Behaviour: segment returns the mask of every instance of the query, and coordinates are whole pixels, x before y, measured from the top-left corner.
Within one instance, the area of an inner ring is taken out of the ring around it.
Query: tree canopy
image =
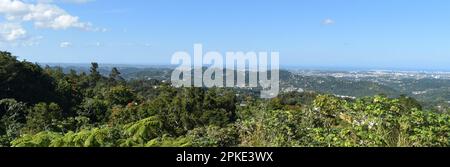
[[[112,68],[109,76],[100,75],[98,63],[93,63],[89,74],[72,70],[65,73],[59,68],[53,67],[42,68],[36,64],[18,60],[8,52],[0,52],[0,146],[27,147],[154,147],[162,146],[177,147],[191,146],[202,147],[268,146],[273,147],[338,147],[450,147],[450,116],[446,113],[423,110],[422,106],[415,99],[405,96],[395,98],[379,95],[353,99],[347,99],[328,94],[307,92],[295,92],[283,93],[273,99],[260,99],[252,92],[223,88],[176,88],[160,80],[149,79],[125,80],[117,68]]]

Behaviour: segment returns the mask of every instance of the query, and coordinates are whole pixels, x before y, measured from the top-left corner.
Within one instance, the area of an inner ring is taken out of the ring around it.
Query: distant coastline
[[[432,68],[419,68],[397,67],[367,67],[345,66],[324,66],[292,65],[285,65],[281,64],[280,67],[285,70],[308,70],[313,71],[317,70],[317,71],[340,72],[362,72],[373,71],[396,72],[401,72],[410,73],[408,72],[417,73],[450,73],[450,69]],[[152,63],[146,64],[135,64],[129,63],[131,64],[111,63],[99,63],[100,67],[110,68],[114,67],[123,68],[175,68],[177,65],[163,64],[157,64],[159,63],[151,64]],[[40,62],[36,63],[42,66],[61,67],[67,68],[68,67],[90,67],[92,63],[54,63]]]

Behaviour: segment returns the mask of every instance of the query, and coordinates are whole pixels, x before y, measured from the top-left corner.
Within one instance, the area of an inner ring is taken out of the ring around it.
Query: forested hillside
[[[98,63],[92,63],[89,72],[80,72],[73,70],[65,73],[62,68],[43,67],[26,61],[19,61],[8,52],[0,52],[0,146],[7,147],[135,147],[184,146],[205,147],[268,146],[279,147],[304,146],[323,147],[346,146],[369,147],[376,146],[401,147],[405,146],[430,147],[450,147],[450,116],[448,112],[437,112],[425,110],[416,99],[405,96],[395,98],[379,95],[368,96],[355,99],[338,97],[328,94],[309,92],[291,92],[283,93],[276,98],[267,100],[254,96],[255,92],[221,88],[175,88],[158,78],[144,78],[124,79],[117,68],[113,68],[108,75],[100,75]],[[383,88],[373,84],[375,90]]]
[[[282,92],[319,92],[325,94],[333,94],[342,97],[358,98],[383,94],[392,98],[398,97],[403,95],[415,98],[426,109],[438,112],[444,112],[450,109],[450,79],[446,78],[420,77],[411,77],[399,78],[397,72],[389,75],[362,77],[368,71],[362,71],[362,73],[352,72],[353,77],[335,77],[325,74],[333,74],[333,71],[320,71],[314,74],[304,72],[280,70],[280,87]],[[127,80],[153,80],[166,81],[170,80],[171,74],[173,67],[165,66],[140,66],[140,68],[121,65],[117,65],[122,77]],[[82,72],[89,73],[89,66],[85,64],[76,66],[74,65],[65,65],[61,67],[65,73],[70,73],[70,71],[75,69],[78,72]],[[101,74],[107,76],[115,65],[106,64],[98,68]],[[247,89],[237,89],[236,91],[243,91],[250,93]],[[412,75],[407,73],[400,72],[401,75]],[[59,64],[52,64],[51,67],[57,67]],[[429,76],[435,75],[439,75],[439,73],[434,73]],[[423,75],[420,72],[413,75]],[[256,88],[251,91],[257,91]],[[349,74],[348,71],[343,73]]]

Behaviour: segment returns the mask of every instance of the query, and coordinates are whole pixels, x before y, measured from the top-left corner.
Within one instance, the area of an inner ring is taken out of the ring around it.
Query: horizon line
[[[334,71],[383,71],[406,72],[450,72],[450,69],[430,68],[420,68],[398,67],[375,67],[341,66],[336,66],[314,65],[286,65],[280,64],[280,69],[287,70],[303,70]],[[134,66],[136,68],[157,67],[162,68],[160,67],[165,67],[169,68],[173,67],[177,67],[178,65],[164,63],[107,63],[109,62],[104,63],[96,62],[100,65],[112,66],[121,67],[127,67],[129,68]],[[40,65],[47,65],[55,67],[63,65],[68,66],[77,66],[75,65],[84,66],[89,66],[92,62],[61,62],[58,63],[54,62],[34,62]]]

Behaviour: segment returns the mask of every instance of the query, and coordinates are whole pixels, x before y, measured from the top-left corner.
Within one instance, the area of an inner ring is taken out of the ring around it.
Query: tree
[[[204,127],[202,127],[196,128],[188,132],[187,137],[187,138],[191,140],[190,142],[192,146],[197,147],[233,147],[238,146],[239,142],[239,136],[238,131],[233,124],[229,124],[229,125],[222,127],[211,125]]]
[[[422,106],[421,105],[416,99],[409,97],[408,97],[405,95],[401,95],[399,98],[400,105],[401,103],[403,107],[407,109],[411,109],[415,108],[419,110],[422,110]]]
[[[125,80],[120,76],[121,73],[119,71],[116,67],[113,67],[110,73],[109,78],[110,83],[114,85],[119,84],[124,84]]]
[[[102,77],[99,71],[98,70],[99,66],[98,63],[94,62],[92,64],[91,62],[90,73],[90,77],[91,85],[95,85],[101,78]]]
[[[27,120],[25,130],[30,133],[33,134],[43,131],[58,131],[58,121],[60,121],[62,117],[62,109],[55,103],[38,103],[31,108],[26,118]]]
[[[26,112],[27,108],[25,104],[21,102],[17,102],[16,100],[12,99],[4,99],[0,100],[0,147],[3,146],[9,146],[9,142],[16,138],[20,135],[21,129],[24,125],[26,121]]]
[[[320,95],[315,98],[313,106],[315,111],[319,114],[316,115],[318,120],[320,120],[316,123],[319,123],[321,127],[322,126],[328,127],[337,125],[337,124],[339,120],[337,119],[336,119],[341,113],[345,113],[347,109],[346,108],[346,101],[334,96],[330,95]]]
[[[81,116],[88,118],[90,123],[98,123],[100,124],[106,122],[109,116],[108,109],[108,105],[106,101],[98,98],[85,98],[81,104],[80,106],[80,110],[78,110],[78,115]]]
[[[130,124],[124,126],[124,131],[126,138],[126,139],[119,141],[123,144],[119,144],[122,146],[143,146],[152,139],[163,136],[162,135],[162,125],[161,120],[157,116],[146,118],[134,123],[130,123]]]
[[[64,68],[47,66],[43,70],[39,65],[19,60],[7,52],[0,52],[0,146],[31,147],[127,147],[187,146],[206,147],[263,146],[289,147],[293,146],[322,147],[402,147],[406,146],[423,147],[443,147],[450,146],[450,117],[447,113],[424,110],[418,100],[405,96],[395,98],[379,95],[353,99],[324,94],[291,92],[283,93],[277,97],[269,100],[257,98],[259,89],[195,88],[176,88],[161,80],[166,75],[165,70],[150,72],[162,77],[157,79],[138,79],[130,81],[123,80],[117,67],[112,69],[108,79],[100,75],[98,64],[93,62],[89,74],[79,73],[72,69],[67,75]],[[448,104],[443,97],[443,103]]]
[[[121,105],[123,106],[128,104],[134,101],[136,97],[136,96],[133,91],[129,88],[125,86],[121,85],[117,86],[115,86],[110,88],[109,91],[106,92],[105,98],[109,104],[116,105]]]
[[[138,121],[145,118],[139,110],[141,109],[140,106],[135,105],[131,104],[132,105],[127,105],[126,107],[118,106],[113,106],[113,108],[111,110],[111,115],[109,119],[109,124],[112,125],[116,126],[117,125],[122,125],[127,124]]]
[[[40,102],[50,102],[58,99],[55,93],[55,82],[53,78],[44,72],[42,68],[35,64],[25,61],[19,62],[17,58],[13,56],[8,52],[0,52],[0,99],[8,98],[12,98],[20,101],[34,104]]]

